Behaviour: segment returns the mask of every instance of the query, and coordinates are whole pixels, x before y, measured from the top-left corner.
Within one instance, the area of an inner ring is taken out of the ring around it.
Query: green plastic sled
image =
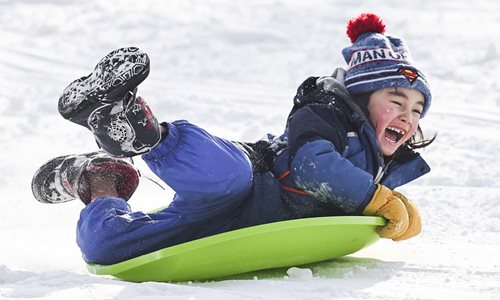
[[[295,266],[331,259],[353,253],[375,242],[378,238],[375,228],[385,224],[385,220],[380,217],[354,216],[341,216],[337,217],[324,217],[301,219],[272,223],[231,231],[169,247],[112,265],[105,265],[87,264],[88,270],[92,273],[100,275],[110,275],[123,280],[135,282],[156,281],[163,282],[205,280],[212,279],[259,270]]]

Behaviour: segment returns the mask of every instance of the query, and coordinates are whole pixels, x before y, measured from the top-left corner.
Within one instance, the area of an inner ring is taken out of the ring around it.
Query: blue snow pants
[[[177,121],[167,125],[169,132],[166,138],[143,157],[150,169],[176,192],[173,200],[167,208],[155,213],[133,212],[127,202],[120,198],[105,197],[96,199],[81,211],[77,227],[77,243],[81,250],[85,261],[100,264],[111,264],[177,244],[231,230],[238,217],[245,200],[252,189],[253,177],[252,165],[243,151],[228,141],[211,135],[202,129],[186,121]]]

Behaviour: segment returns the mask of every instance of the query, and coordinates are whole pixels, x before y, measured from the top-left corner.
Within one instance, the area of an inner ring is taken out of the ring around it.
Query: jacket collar
[[[316,85],[326,91],[331,92],[343,99],[352,111],[358,114],[359,118],[365,121],[368,121],[368,118],[360,107],[353,99],[346,89],[345,86],[345,75],[346,71],[342,68],[338,66],[333,72],[331,76],[324,76],[317,79]]]

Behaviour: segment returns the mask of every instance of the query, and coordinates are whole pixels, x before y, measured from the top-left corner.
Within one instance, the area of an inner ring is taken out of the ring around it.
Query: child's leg
[[[230,230],[239,215],[239,209],[251,191],[253,178],[252,167],[248,158],[241,150],[229,142],[211,135],[202,129],[185,121],[178,121],[168,125],[169,132],[166,138],[143,157],[151,169],[178,193],[169,207],[156,213],[133,212],[125,201],[119,198],[108,197],[95,200],[82,211],[77,229],[77,242],[80,247],[86,261],[103,264],[111,264],[170,246]]]
[[[169,133],[166,139],[157,145],[160,138],[158,123],[143,99],[135,97],[136,88],[149,74],[149,60],[146,54],[135,48],[122,48],[109,53],[96,66],[92,73],[74,81],[65,89],[59,101],[59,111],[63,117],[91,130],[100,146],[111,155],[118,157],[127,157],[148,152],[144,158],[149,167],[178,193],[173,202],[168,208],[156,214],[147,214],[131,211],[127,203],[121,198],[101,198],[91,203],[82,211],[77,230],[77,241],[87,261],[105,263],[115,262],[164,247],[227,230],[238,215],[238,208],[252,189],[252,166],[245,154],[228,141],[212,136],[194,125],[181,121],[169,125]]]
[[[109,154],[116,157],[130,157],[147,152],[159,142],[160,138],[159,124],[146,103],[141,97],[136,97],[137,87],[149,74],[149,60],[148,55],[137,48],[130,47],[115,50],[106,55],[96,66],[93,72],[88,75],[75,80],[65,88],[59,100],[58,109],[63,117],[92,131],[97,143]]]
[[[206,215],[213,214],[229,206],[235,205],[234,201],[241,201],[251,191],[253,176],[253,171],[250,161],[243,151],[230,142],[212,135],[200,128],[186,121],[177,121],[170,124],[163,123],[168,127],[168,135],[164,140],[143,157],[150,169],[174,190],[177,194],[171,209],[175,209],[185,212],[190,212],[192,217],[197,214]]]
[[[238,215],[235,211],[227,213],[222,213],[196,220],[189,213],[181,214],[177,213],[173,206],[156,213],[145,213],[131,210],[127,202],[120,198],[106,197],[97,199],[85,207],[81,212],[77,227],[77,243],[81,250],[84,260],[91,263],[106,264],[111,264],[119,262],[164,248],[230,230]]]

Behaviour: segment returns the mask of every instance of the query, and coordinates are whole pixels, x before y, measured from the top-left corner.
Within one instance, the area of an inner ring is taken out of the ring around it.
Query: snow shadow
[[[268,279],[297,279],[302,280],[315,278],[334,279],[363,278],[368,279],[372,279],[377,282],[386,280],[391,278],[400,271],[405,264],[404,262],[387,262],[376,259],[358,257],[347,256],[325,261],[293,267],[286,267],[250,272],[216,279],[215,281],[233,280]]]
[[[211,291],[216,292],[219,288],[223,288],[227,283],[244,282],[259,280],[271,282],[278,280],[295,284],[312,280],[327,280],[332,283],[355,282],[357,288],[366,288],[383,281],[389,280],[397,274],[405,264],[404,262],[387,262],[371,258],[352,257],[348,256],[331,260],[289,268],[288,267],[257,271],[212,280],[191,282],[171,283],[152,282],[138,283],[128,282],[106,276],[102,277],[90,274],[82,274],[66,271],[37,272],[11,269],[5,265],[0,265],[0,298],[40,298],[69,293],[73,290],[78,290],[77,294],[91,294],[104,285],[119,296],[160,296],[178,296],[194,289],[204,293]]]

